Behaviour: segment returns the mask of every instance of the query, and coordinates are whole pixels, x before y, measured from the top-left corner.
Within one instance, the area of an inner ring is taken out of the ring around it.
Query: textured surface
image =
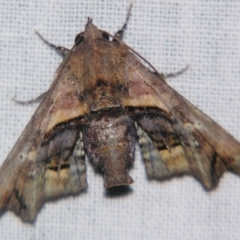
[[[201,239],[205,238],[220,239],[233,239],[239,235],[237,224],[239,220],[238,203],[240,182],[238,177],[229,174],[220,181],[220,187],[212,193],[206,193],[193,179],[183,178],[161,183],[152,181],[146,181],[143,164],[138,160],[131,174],[135,181],[132,194],[122,197],[104,198],[103,180],[94,174],[89,166],[87,170],[89,186],[88,194],[45,205],[40,214],[34,228],[25,227],[9,212],[1,219],[2,237],[16,239],[21,235],[32,239],[55,238],[116,239],[124,237],[128,239],[164,238]],[[170,81],[171,85],[222,125],[239,140],[239,53],[239,4],[233,4],[202,2],[197,4],[192,1],[187,1],[177,4],[173,1],[166,3],[153,3],[136,1],[131,20],[126,36],[125,41],[152,62],[155,67],[166,72],[176,71],[188,63],[193,66],[185,75]],[[114,33],[124,22],[128,2],[117,4],[105,2],[89,2],[85,4],[58,2],[25,3],[6,3],[1,14],[1,78],[0,84],[2,89],[1,100],[1,160],[4,160],[34,110],[34,106],[26,107],[16,106],[9,100],[15,95],[20,99],[28,99],[38,95],[48,88],[52,74],[59,62],[58,57],[39,41],[32,32],[36,29],[50,41],[67,47],[71,46],[76,33],[83,29],[87,16],[91,16],[98,27]]]

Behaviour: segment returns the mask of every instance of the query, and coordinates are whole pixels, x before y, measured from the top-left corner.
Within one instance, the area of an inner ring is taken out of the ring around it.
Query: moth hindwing
[[[133,50],[121,41],[124,28],[110,41],[111,35],[98,29],[93,25],[92,20],[88,19],[85,30],[76,37],[74,46],[71,50],[55,47],[65,58],[60,67],[56,77],[30,121],[0,169],[0,210],[8,209],[16,213],[25,221],[31,221],[35,219],[38,211],[45,201],[67,195],[73,195],[79,193],[87,187],[85,162],[85,153],[96,168],[102,170],[106,188],[131,184],[133,181],[128,172],[130,166],[134,160],[135,145],[139,141],[140,147],[144,160],[148,177],[156,179],[163,179],[185,174],[191,175],[198,179],[206,189],[214,188],[225,169],[240,174],[240,144],[235,139],[216,123],[186,100],[168,85],[161,74],[151,71],[143,65]]]

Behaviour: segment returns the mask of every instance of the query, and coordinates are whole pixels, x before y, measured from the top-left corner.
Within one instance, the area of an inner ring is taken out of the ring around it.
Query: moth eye
[[[109,40],[109,35],[104,32],[103,31],[102,36],[104,39]]]
[[[75,44],[76,46],[80,44],[83,40],[84,38],[81,32],[80,34],[78,34],[75,38]]]

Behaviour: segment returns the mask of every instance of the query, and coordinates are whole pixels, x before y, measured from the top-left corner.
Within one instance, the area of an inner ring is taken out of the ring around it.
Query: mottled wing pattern
[[[240,143],[216,123],[211,119],[190,103],[168,85],[162,77],[146,70],[132,59],[131,63],[135,70],[130,74],[129,87],[129,98],[126,102],[126,106],[134,116],[141,149],[145,161],[147,174],[151,178],[164,179],[179,175],[189,174],[195,177],[209,190],[215,187],[219,179],[225,170],[229,170],[239,174],[240,172]],[[139,106],[135,105],[136,99],[139,99]]]
[[[13,211],[25,221],[33,221],[38,211],[46,200],[53,199],[66,195],[76,194],[87,187],[85,172],[84,154],[81,129],[78,124],[80,120],[76,119],[71,123],[63,128],[57,126],[58,122],[62,122],[72,117],[79,116],[82,108],[81,102],[76,100],[74,96],[70,81],[67,80],[66,76],[62,73],[60,78],[57,76],[47,95],[38,108],[11,152],[3,164],[0,169],[0,210],[8,209]],[[76,112],[72,111],[68,103],[72,104]],[[65,100],[64,104],[61,99]]]
[[[138,121],[137,129],[140,145],[145,162],[148,176],[152,178],[163,179],[186,174],[190,174],[196,177],[203,184],[206,189],[210,189],[216,186],[218,180],[227,168],[216,151],[190,123],[183,125],[183,129],[178,129],[178,125],[174,127],[175,123],[170,123],[165,119],[157,116],[155,120],[143,115]]]

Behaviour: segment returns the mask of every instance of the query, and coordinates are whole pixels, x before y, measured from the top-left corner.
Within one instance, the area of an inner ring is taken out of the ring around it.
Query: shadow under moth
[[[138,54],[121,40],[126,24],[113,36],[106,32],[98,29],[89,18],[84,31],[76,36],[74,45],[71,50],[50,44],[39,35],[41,39],[65,57],[50,88],[42,97],[40,104],[30,121],[0,169],[0,211],[10,210],[21,217],[23,221],[33,221],[42,205],[47,201],[69,195],[75,195],[87,188],[85,160],[86,155],[96,168],[102,171],[106,188],[131,184],[133,181],[127,172],[134,160],[135,145],[139,143],[146,169],[147,177],[154,179],[168,179],[175,176],[191,175],[201,182],[206,189],[211,190],[216,186],[221,175],[227,170],[240,174],[240,143],[215,122],[190,103],[167,84],[163,75],[158,73],[155,67],[151,70],[143,65]]]

